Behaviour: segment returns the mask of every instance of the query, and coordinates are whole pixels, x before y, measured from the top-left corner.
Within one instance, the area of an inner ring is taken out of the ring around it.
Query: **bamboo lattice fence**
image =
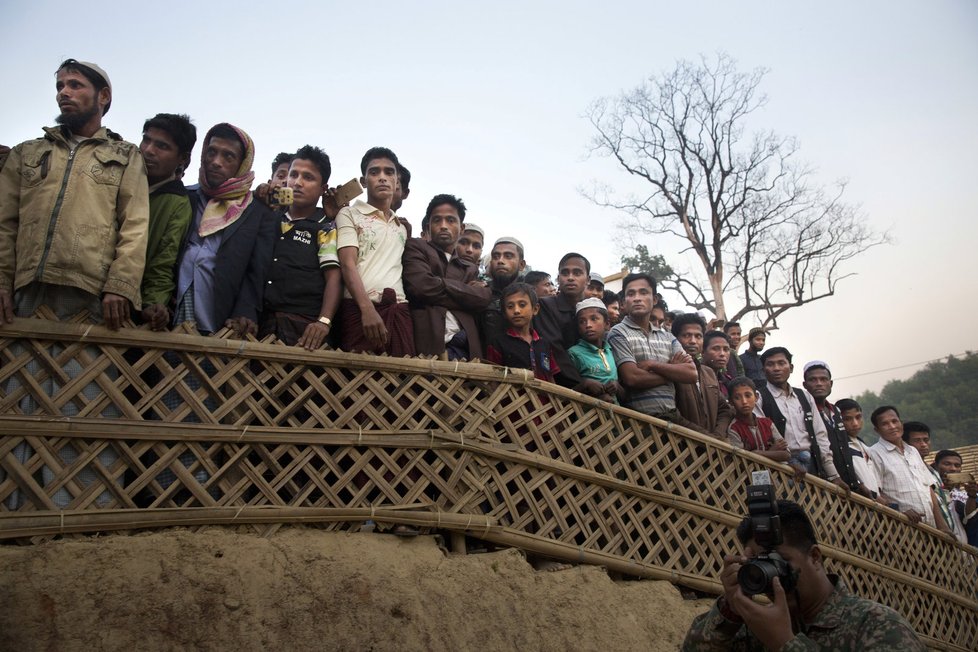
[[[733,529],[746,511],[744,497],[751,470],[770,468],[779,496],[797,501],[810,513],[831,570],[840,573],[855,592],[893,607],[905,615],[931,647],[954,650],[972,648],[978,639],[977,554],[924,526],[913,526],[892,511],[819,480],[794,483],[784,468],[716,440],[535,380],[527,373],[487,365],[355,355],[192,334],[189,328],[165,334],[130,328],[114,332],[89,323],[83,315],[61,323],[42,310],[40,316],[0,328],[0,539],[25,543],[97,532],[178,526],[233,525],[268,533],[287,523],[337,528],[356,528],[366,520],[448,530],[564,560],[601,565],[628,575],[661,579],[716,594],[723,555],[738,548]]]

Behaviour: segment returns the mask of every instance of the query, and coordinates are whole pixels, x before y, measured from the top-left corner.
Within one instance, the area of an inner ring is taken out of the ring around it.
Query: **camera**
[[[738,582],[744,594],[750,596],[772,592],[772,580],[778,577],[784,591],[793,591],[797,582],[797,571],[793,570],[782,556],[774,550],[783,540],[778,512],[778,507],[773,488],[770,484],[749,485],[747,492],[747,501],[753,539],[761,549],[760,554],[743,565],[738,572]]]

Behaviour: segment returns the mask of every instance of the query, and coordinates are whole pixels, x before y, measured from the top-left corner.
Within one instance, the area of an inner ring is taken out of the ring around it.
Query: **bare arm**
[[[668,381],[686,384],[695,384],[698,380],[698,376],[694,362],[689,355],[682,351],[673,356],[672,360],[666,363],[650,360],[645,360],[637,364],[644,370],[654,373]]]
[[[342,278],[340,268],[334,265],[325,268],[323,272],[325,285],[319,316],[333,320],[337,311],[341,295]],[[321,348],[333,326],[318,321],[314,321],[307,325],[301,337],[297,342],[297,346],[301,346],[308,350],[313,350]]]
[[[629,389],[634,390],[640,390],[649,389],[667,384],[669,381],[662,376],[654,372],[643,369],[637,364],[633,362],[625,362],[618,367],[619,380]]]

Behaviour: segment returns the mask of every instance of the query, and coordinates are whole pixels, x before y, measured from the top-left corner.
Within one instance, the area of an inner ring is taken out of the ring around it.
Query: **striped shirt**
[[[622,321],[611,329],[607,339],[611,347],[617,367],[629,362],[638,363],[649,360],[667,364],[674,355],[682,350],[678,341],[672,334],[653,326],[647,333],[627,315]],[[634,390],[628,389],[625,406],[652,416],[662,415],[676,409],[675,388],[671,382],[660,386],[643,390]]]

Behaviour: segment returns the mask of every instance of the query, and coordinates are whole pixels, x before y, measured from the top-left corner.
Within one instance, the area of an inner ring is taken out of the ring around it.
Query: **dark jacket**
[[[263,289],[281,217],[259,201],[253,200],[243,214],[237,220],[222,231],[222,240],[217,255],[215,275],[214,310],[215,319],[220,326],[226,320],[233,317],[245,317],[257,323],[262,306]],[[198,188],[188,188],[188,193],[196,215],[203,199]],[[187,245],[190,228],[182,244],[179,260],[181,260]]]
[[[475,287],[467,284],[478,277],[478,270],[475,265],[452,254],[450,261],[435,245],[418,238],[412,238],[407,241],[402,259],[404,290],[409,302],[414,332],[415,347],[418,354],[439,355],[446,351],[445,324],[447,311],[451,310],[466,334],[468,342],[468,360],[482,356],[482,345],[477,324],[477,315],[486,309],[490,300],[490,290],[486,287]]]
[[[554,357],[561,371],[556,381],[561,385],[573,388],[581,383],[582,379],[567,351],[571,347],[575,345],[580,337],[576,316],[576,306],[563,295],[540,298],[540,309],[532,324],[542,337],[551,343]]]
[[[828,438],[832,449],[833,459],[836,469],[842,479],[852,490],[859,491],[863,486],[854,468],[849,447],[849,438],[843,423],[841,413],[833,404],[825,401],[825,412],[816,406],[826,426]]]

